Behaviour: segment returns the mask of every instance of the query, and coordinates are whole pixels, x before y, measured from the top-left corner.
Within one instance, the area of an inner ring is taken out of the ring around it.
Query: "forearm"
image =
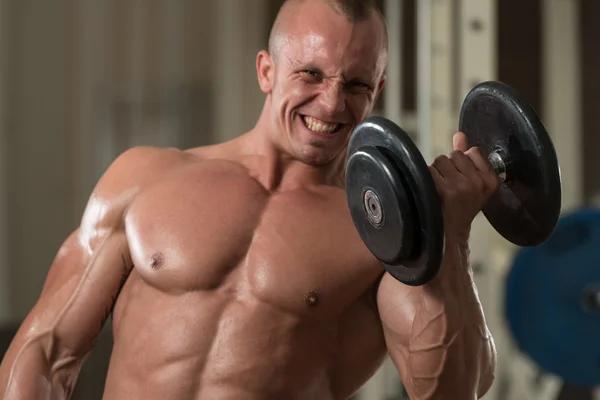
[[[80,363],[73,359],[60,362],[51,362],[53,347],[43,336],[28,341],[19,346],[15,342],[6,354],[0,368],[0,392],[5,400],[37,399],[52,400],[64,400],[70,398],[79,370]]]
[[[495,360],[495,352],[493,340],[487,326],[469,265],[469,250],[467,240],[454,237],[447,238],[444,259],[438,276],[430,282],[422,286],[417,295],[416,310],[409,340],[407,366],[414,385],[414,398],[472,398],[489,388]]]
[[[460,237],[446,237],[445,249],[441,267],[439,273],[433,280],[422,286],[423,306],[434,307],[440,310],[443,308],[445,316],[457,323],[464,320],[471,326],[480,328],[485,327],[485,321],[469,258],[470,253],[468,239]],[[430,314],[425,311],[424,316]]]

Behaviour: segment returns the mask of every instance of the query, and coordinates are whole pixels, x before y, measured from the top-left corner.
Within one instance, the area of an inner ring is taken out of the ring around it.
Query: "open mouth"
[[[330,134],[334,134],[338,132],[345,124],[326,122],[310,116],[302,115],[301,118],[307,128],[312,131],[318,133]]]

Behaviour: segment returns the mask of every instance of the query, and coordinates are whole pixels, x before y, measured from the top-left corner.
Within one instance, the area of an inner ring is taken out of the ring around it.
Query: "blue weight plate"
[[[506,282],[505,309],[508,325],[519,348],[544,370],[558,376],[571,385],[586,387],[600,385],[600,210],[586,209],[561,218],[554,233],[546,242],[537,247],[521,249],[517,254]]]

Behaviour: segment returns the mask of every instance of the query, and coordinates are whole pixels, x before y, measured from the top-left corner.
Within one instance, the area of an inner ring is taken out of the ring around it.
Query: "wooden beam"
[[[583,193],[582,106],[581,102],[582,94],[580,77],[581,67],[581,59],[579,29],[579,0],[543,0],[542,7],[543,51],[543,97],[542,108],[546,126],[553,140],[558,156],[562,174],[563,192],[563,211],[569,211],[579,207],[583,202]]]
[[[9,226],[8,215],[8,194],[10,190],[8,179],[8,151],[6,111],[5,106],[6,89],[5,85],[6,79],[6,61],[8,56],[0,58],[0,189],[0,229],[0,324],[5,325],[11,322],[11,298],[10,281],[11,277],[9,265],[8,248]],[[6,34],[5,36],[6,28],[5,24],[7,20],[5,0],[0,0],[0,54],[7,55]]]

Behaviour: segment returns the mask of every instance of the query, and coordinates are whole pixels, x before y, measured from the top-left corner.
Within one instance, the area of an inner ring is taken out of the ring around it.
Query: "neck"
[[[311,165],[295,158],[286,148],[286,140],[278,128],[274,127],[268,114],[269,100],[268,98],[260,117],[254,128],[239,138],[241,146],[241,152],[253,160],[251,167],[257,179],[270,191],[279,190],[288,190],[296,188],[323,185],[344,187],[344,177],[346,156],[345,151],[341,151],[339,155],[328,163],[317,165]]]

